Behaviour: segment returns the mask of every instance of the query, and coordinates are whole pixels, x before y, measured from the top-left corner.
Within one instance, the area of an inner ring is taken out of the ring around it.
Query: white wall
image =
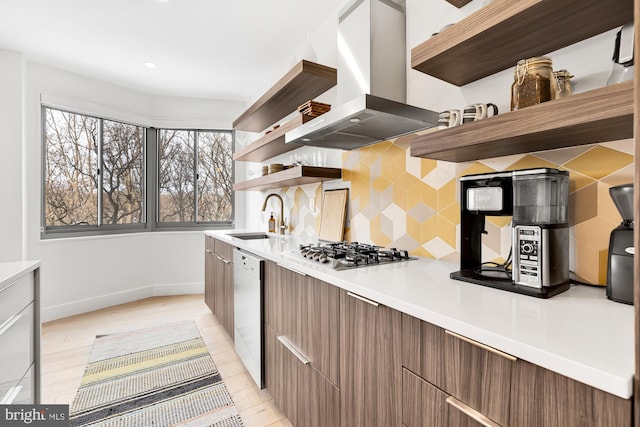
[[[41,124],[40,101],[43,96],[60,104],[117,119],[129,119],[157,126],[170,126],[230,129],[232,121],[246,108],[243,103],[169,97],[156,97],[33,62],[25,62],[24,101],[25,190],[24,194],[26,233],[26,258],[42,260],[42,316],[45,321],[158,294],[203,292],[203,232],[162,232],[129,234],[123,235],[40,240],[41,195]]]
[[[19,53],[0,50],[0,194],[0,255],[0,262],[21,260],[22,256],[22,190],[21,186],[22,178],[22,124],[21,120],[22,110],[22,57]]]

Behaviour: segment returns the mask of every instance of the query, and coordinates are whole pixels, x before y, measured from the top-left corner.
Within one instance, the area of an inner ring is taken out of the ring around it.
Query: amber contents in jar
[[[514,82],[512,86],[511,106],[511,110],[516,110],[551,100],[555,90],[555,79],[553,78],[552,63],[551,58],[541,57],[535,57],[528,59],[518,61],[514,74]]]
[[[558,99],[563,98],[572,94],[572,84],[571,80],[574,76],[569,73],[566,69],[562,69],[553,73],[556,84],[555,93],[554,99]]]

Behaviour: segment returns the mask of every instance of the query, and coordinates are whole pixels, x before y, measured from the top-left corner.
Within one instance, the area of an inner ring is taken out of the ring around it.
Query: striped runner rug
[[[242,421],[227,389],[193,321],[185,321],[140,330],[96,337],[80,387],[70,408],[70,426],[128,427],[165,426],[197,427],[212,426],[228,427],[243,426]]]

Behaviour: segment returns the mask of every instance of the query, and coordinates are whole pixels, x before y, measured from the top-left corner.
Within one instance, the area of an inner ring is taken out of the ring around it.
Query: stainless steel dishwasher
[[[264,359],[263,334],[263,294],[264,260],[254,255],[235,248],[233,252],[234,272],[234,347],[241,360],[260,389],[264,388],[264,379],[263,375]]]

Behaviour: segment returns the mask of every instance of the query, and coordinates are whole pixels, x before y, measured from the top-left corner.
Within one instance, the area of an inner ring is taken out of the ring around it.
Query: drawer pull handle
[[[211,250],[207,249],[204,251],[209,254],[213,253],[212,252]]]
[[[13,316],[5,321],[0,327],[0,335],[4,334],[7,330],[17,322],[22,316],[22,314],[18,314],[18,315]]]
[[[278,263],[277,265],[282,268],[303,276],[307,276],[307,274],[298,270],[295,269]]]
[[[510,361],[515,362],[517,358],[509,354],[503,352],[491,347],[478,342],[471,339],[448,330],[445,330],[445,333],[468,343],[475,346],[485,350],[493,353]]]
[[[377,307],[380,305],[376,302],[360,296],[351,292],[347,292],[347,295],[364,302],[369,304],[375,307]]]
[[[220,258],[221,261],[226,264],[230,264],[231,263],[230,261],[223,258]]]
[[[11,387],[0,401],[0,404],[5,405],[13,404],[12,403],[15,399],[20,391],[22,387],[23,386],[14,386],[16,387]]]
[[[278,336],[277,339],[297,358],[305,365],[309,365],[310,361],[299,351],[290,343],[288,341],[284,336]]]
[[[450,405],[474,420],[482,425],[486,427],[500,427],[499,424],[495,423],[479,412],[461,402],[453,397],[449,396],[446,400],[446,403]]]

